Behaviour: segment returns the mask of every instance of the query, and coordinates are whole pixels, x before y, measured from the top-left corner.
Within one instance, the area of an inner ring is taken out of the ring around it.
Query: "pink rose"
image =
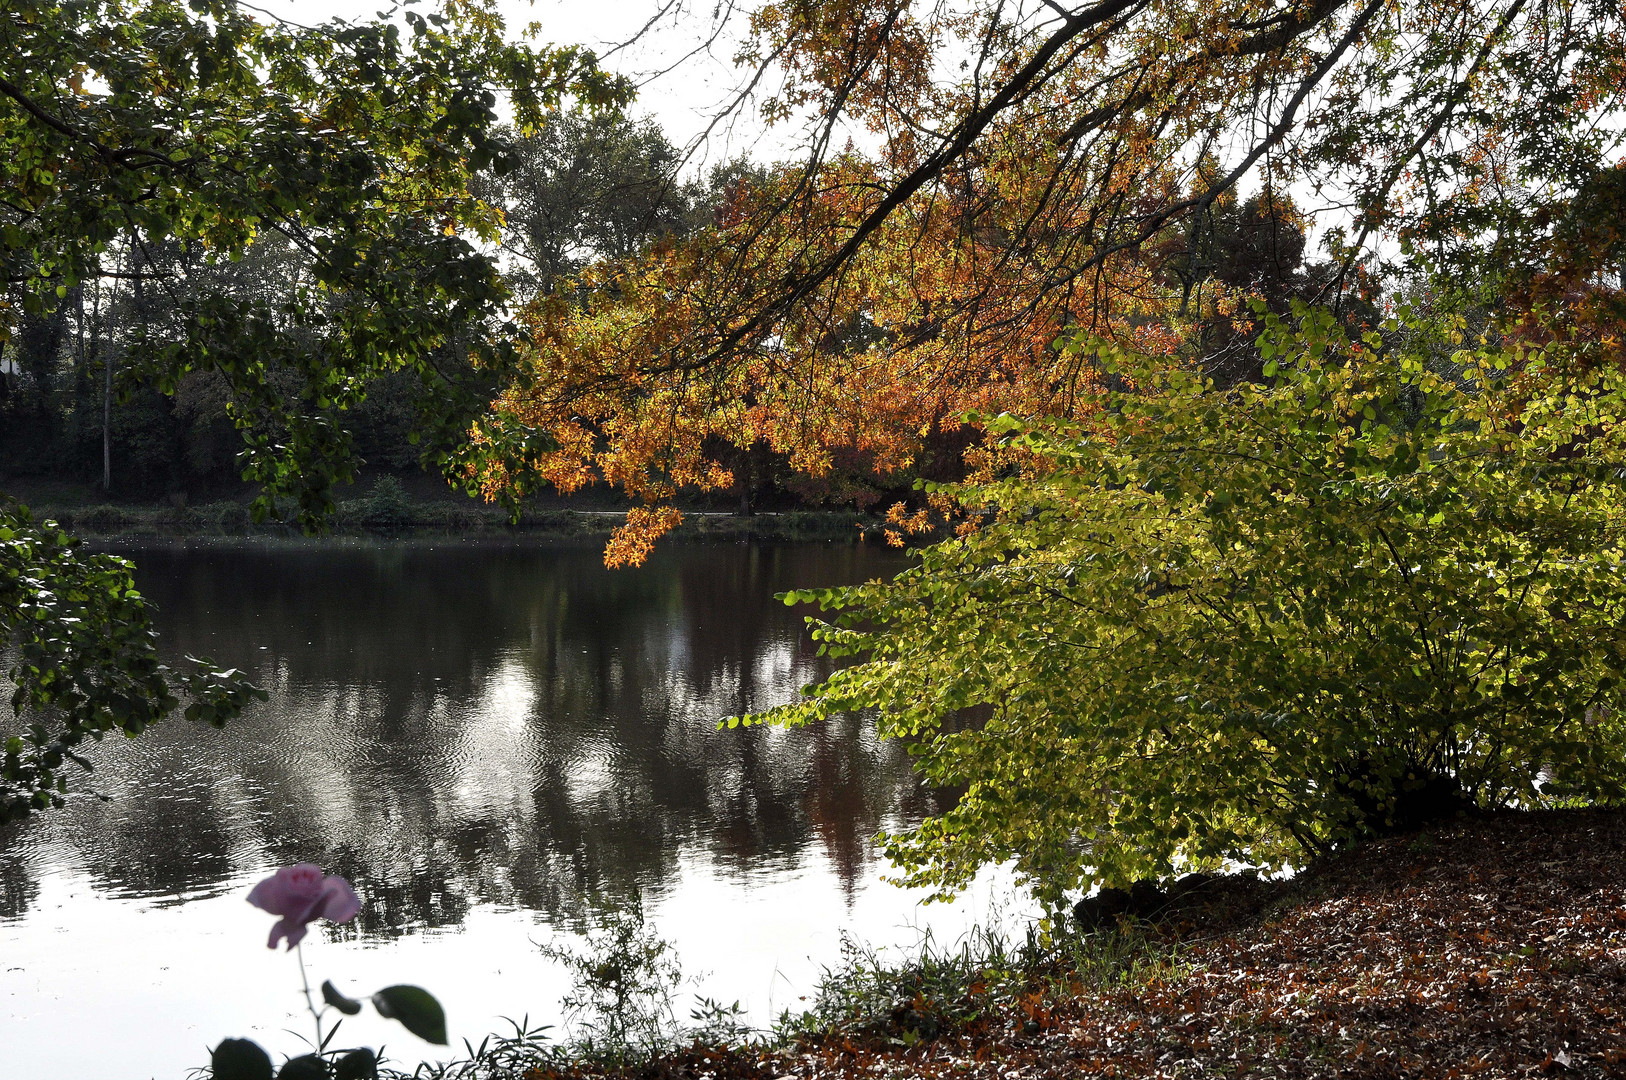
[[[335,875],[324,877],[321,869],[313,864],[302,863],[280,869],[254,886],[247,899],[251,904],[280,917],[271,930],[267,946],[274,949],[279,939],[286,939],[287,949],[292,950],[306,935],[308,922],[320,917],[338,923],[347,922],[359,912],[362,903],[345,878]]]

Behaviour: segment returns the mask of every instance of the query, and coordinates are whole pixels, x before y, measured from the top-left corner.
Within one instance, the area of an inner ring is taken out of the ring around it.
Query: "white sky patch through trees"
[[[697,146],[684,172],[697,176],[713,165],[744,155],[763,162],[799,156],[800,125],[785,124],[768,131],[752,103],[713,126],[713,120],[728,108],[752,72],[734,66],[733,58],[748,27],[744,11],[731,10],[727,0],[501,0],[499,7],[510,35],[517,38],[532,24],[538,24],[537,44],[585,45],[600,55],[608,69],[632,78],[641,88],[630,114],[652,118],[675,146],[687,149],[711,129],[710,136]],[[380,0],[254,0],[254,8],[298,24],[311,25],[337,18],[352,22],[370,21],[391,7]],[[417,9],[431,11],[433,4],[424,0]]]

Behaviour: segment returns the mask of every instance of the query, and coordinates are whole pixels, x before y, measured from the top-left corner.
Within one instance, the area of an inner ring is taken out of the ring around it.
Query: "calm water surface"
[[[272,919],[243,903],[247,887],[274,866],[310,860],[352,879],[365,903],[356,922],[307,940],[312,975],[358,992],[400,981],[425,984],[444,1000],[456,1041],[502,1027],[503,1015],[557,1022],[567,977],[534,943],[572,937],[602,904],[639,893],[658,933],[674,943],[695,991],[745,1003],[759,1023],[807,993],[821,966],[838,960],[842,932],[890,949],[915,947],[924,929],[951,939],[973,922],[1023,914],[996,874],[955,905],[920,906],[918,896],[884,883],[873,834],[941,809],[945,796],[919,786],[902,752],[854,720],[803,730],[714,730],[718,718],[786,701],[828,669],[803,634],[801,614],[771,599],[784,588],[854,582],[895,573],[902,561],[874,547],[831,545],[668,545],[641,571],[604,571],[597,549],[463,543],[325,543],[123,546],[158,614],[166,648],[249,669],[272,698],[223,733],[179,721],[100,747],[90,788],[105,796],[0,832],[0,1077],[182,1077],[224,1035],[251,1035],[277,1051],[296,1052],[302,1023],[294,959],[263,947]],[[432,1049],[369,1015],[347,1023],[356,1042],[388,1041],[397,1059],[430,1056]]]

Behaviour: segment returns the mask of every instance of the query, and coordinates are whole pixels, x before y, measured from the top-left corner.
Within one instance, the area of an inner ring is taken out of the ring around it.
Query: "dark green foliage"
[[[342,1054],[333,1062],[332,1069],[333,1080],[374,1080],[377,1076],[377,1058],[370,1049],[360,1048]]]
[[[93,534],[101,534],[114,532],[132,523],[133,517],[128,511],[116,506],[104,504],[90,507],[74,513],[71,522],[64,522],[65,526]]]
[[[379,1058],[371,1048],[332,1050],[328,1048],[340,1028],[337,1023],[322,1036],[321,1013],[313,1007],[320,1044],[315,1052],[290,1058],[276,1073],[276,1080],[373,1080],[378,1076]],[[439,1045],[447,1045],[445,1013],[435,996],[417,986],[395,985],[376,992],[371,999],[380,1016],[398,1021],[416,1036]],[[244,1039],[225,1039],[212,1054],[210,1076],[215,1080],[272,1080],[271,1059],[257,1043]],[[361,1004],[339,993],[329,980],[321,984],[324,1002],[349,1016],[360,1012]],[[483,1041],[480,1055],[470,1048],[471,1058],[479,1058],[488,1047]],[[530,1033],[523,1033],[528,1046]]]
[[[391,1080],[534,1080],[535,1070],[561,1064],[559,1048],[547,1042],[547,1026],[532,1026],[527,1019],[512,1023],[512,1034],[493,1034],[486,1037],[477,1046],[465,1043],[466,1056],[449,1062],[420,1064],[409,1073],[389,1068],[382,1073]]]
[[[360,520],[370,529],[383,532],[395,532],[409,527],[415,523],[415,508],[400,481],[391,476],[384,476],[375,481],[370,494],[363,504]]]
[[[327,1063],[322,1057],[312,1054],[308,1054],[289,1059],[276,1074],[276,1080],[328,1080],[331,1074]]]
[[[68,789],[68,764],[88,770],[91,764],[80,754],[83,743],[116,731],[131,737],[182,708],[187,719],[222,726],[252,700],[266,697],[238,671],[217,669],[206,660],[188,657],[185,668],[175,671],[159,661],[148,610],[133,581],[129,562],[110,555],[91,555],[51,522],[37,523],[22,506],[0,502],[0,650],[14,650],[12,710],[27,723],[22,733],[6,739],[0,762],[0,822],[61,803]]]
[[[361,1002],[349,998],[338,991],[331,981],[324,981],[321,986],[321,993],[324,1001],[328,1004],[346,1015],[353,1016],[359,1014],[362,1008]]]

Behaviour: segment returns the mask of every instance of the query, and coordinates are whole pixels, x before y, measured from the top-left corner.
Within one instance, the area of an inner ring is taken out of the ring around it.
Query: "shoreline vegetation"
[[[347,537],[443,536],[502,537],[568,541],[605,541],[625,520],[625,508],[605,508],[594,504],[526,507],[516,523],[502,508],[448,495],[425,497],[386,477],[358,496],[339,499],[324,536]],[[306,536],[295,524],[285,521],[252,522],[247,501],[224,499],[190,504],[184,500],[144,503],[97,501],[41,491],[33,499],[25,489],[17,497],[37,521],[54,520],[60,528],[87,539],[183,539],[209,537],[289,538]],[[812,509],[760,510],[747,515],[701,508],[683,510],[684,520],[671,534],[674,540],[726,540],[883,542],[883,519],[854,510]]]
[[[384,1076],[471,1080],[701,1080],[910,1078],[1225,1077],[1626,1076],[1626,899],[1619,870],[1626,852],[1626,812],[1580,808],[1481,815],[1365,844],[1281,881],[1243,874],[1209,879],[1148,920],[1123,920],[1108,931],[1016,944],[982,936],[898,965],[853,948],[841,969],[828,972],[801,1017],[785,1016],[770,1034],[700,1028],[651,1055],[587,1054],[519,1027],[512,1038],[492,1037],[461,1061]]]

